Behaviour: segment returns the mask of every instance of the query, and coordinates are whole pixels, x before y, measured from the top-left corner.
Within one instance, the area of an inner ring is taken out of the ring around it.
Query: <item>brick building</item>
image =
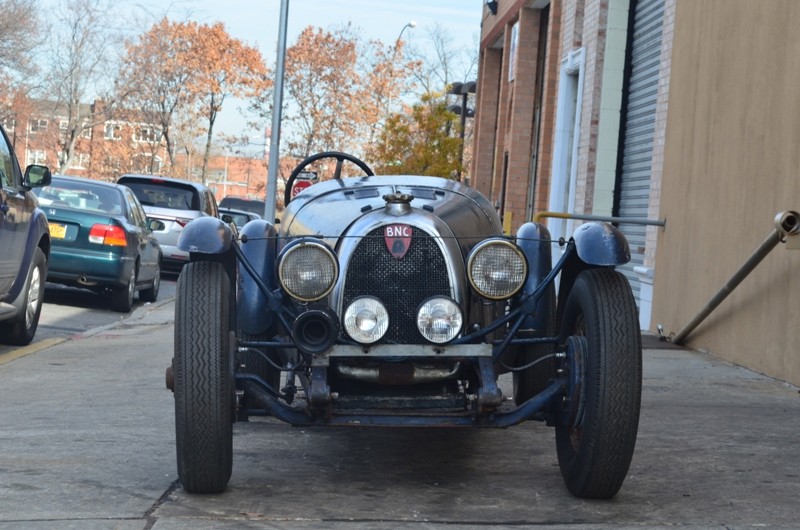
[[[665,105],[669,78],[660,56],[670,57],[671,31],[661,38],[675,3],[670,0],[510,0],[496,3],[496,13],[485,7],[482,28],[473,179],[479,189],[491,197],[510,232],[542,212],[622,217],[633,220],[658,218],[658,204],[650,204],[660,185],[658,161],[663,145],[654,143],[656,131],[663,133],[665,116],[658,104]],[[642,311],[642,327],[648,328],[651,309],[655,230],[648,241],[648,225],[621,223],[620,228],[628,238],[634,255],[630,265],[621,269],[631,282]],[[569,237],[579,221],[551,217],[546,221],[554,239]],[[556,247],[555,260],[561,255]]]
[[[202,153],[186,154],[184,149],[177,154],[175,167],[169,167],[166,149],[159,130],[154,126],[137,121],[134,113],[117,112],[115,119],[99,120],[93,124],[87,120],[99,114],[102,101],[96,101],[91,104],[80,104],[76,114],[85,118],[86,126],[79,131],[75,146],[75,153],[65,173],[99,180],[114,181],[123,173],[166,174],[195,181],[201,178],[203,159]],[[43,100],[31,100],[11,117],[3,118],[3,124],[23,167],[33,163],[48,165],[55,173],[64,155],[59,146],[68,133],[68,110],[55,102]],[[212,154],[205,179],[220,200],[226,194],[263,198],[266,178],[267,158],[256,158],[226,154]]]
[[[630,281],[639,305],[641,329],[662,328],[668,336],[680,330],[730,278],[765,237],[777,212],[800,209],[797,169],[800,156],[796,112],[800,107],[800,94],[794,89],[800,81],[800,48],[792,45],[800,18],[800,3],[793,0],[750,1],[746,0],[502,0],[484,3],[482,24],[471,182],[496,205],[509,232],[538,215],[555,237],[568,237],[582,220],[563,216],[614,216],[632,248],[632,262],[620,269]],[[800,336],[784,324],[783,316],[800,312],[799,252],[777,249],[764,260],[713,315],[688,336],[690,346],[705,349],[769,375],[800,384],[800,362],[790,353],[800,350]]]

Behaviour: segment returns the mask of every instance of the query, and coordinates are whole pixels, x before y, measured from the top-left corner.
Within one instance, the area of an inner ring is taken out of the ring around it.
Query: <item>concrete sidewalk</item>
[[[462,521],[507,522],[498,526],[506,527],[517,521],[538,525],[551,523],[559,528],[632,527],[657,527],[738,528],[761,527],[800,528],[800,514],[796,507],[800,494],[800,396],[798,388],[734,365],[709,355],[659,341],[655,335],[643,336],[644,375],[642,408],[637,446],[630,472],[619,495],[609,503],[575,500],[563,489],[550,461],[538,462],[539,467],[519,477],[505,475],[512,486],[499,513],[476,511]],[[249,462],[239,456],[232,483],[235,488],[238,481],[263,480],[257,471],[260,458],[274,458],[276,438],[259,433],[257,428],[242,424],[242,437],[253,436],[247,444],[248,452],[262,450],[261,457]],[[537,424],[479,435],[500,439],[511,448],[529,445],[542,445],[542,453],[555,460],[552,430]],[[301,497],[294,501],[278,497],[265,514],[270,522],[308,514],[308,502]],[[171,318],[172,306],[163,306],[133,316],[141,321],[160,322]],[[360,499],[350,493],[348,503],[355,512],[348,515],[358,521],[359,506],[369,514],[375,503],[368,498]],[[431,506],[430,520],[449,520],[439,509]],[[526,488],[534,486],[538,502],[524,501]],[[331,491],[315,491],[310,484],[310,497],[329,498]],[[311,460],[308,472],[313,476],[325,462]],[[362,463],[360,454],[349,470],[353,475],[359,474]],[[555,482],[548,490],[549,481],[539,482],[545,469],[550,472]],[[507,469],[519,468],[519,454],[512,454]],[[293,449],[297,434],[288,432],[286,444]],[[159,514],[167,516],[175,505],[167,502]],[[441,499],[442,492],[432,487],[430,497]],[[184,502],[183,492],[179,489],[172,499]],[[287,508],[275,514],[275,504]],[[275,421],[281,434],[287,428]],[[352,430],[340,435],[352,439]],[[342,473],[349,472],[345,460]],[[298,526],[287,524],[280,527],[291,528]],[[380,437],[382,443],[393,443]]]
[[[618,495],[610,501],[588,501],[572,498],[564,487],[557,467],[552,429],[533,421],[507,430],[344,429],[296,429],[270,418],[234,425],[234,471],[228,491],[224,495],[191,496],[175,485],[172,397],[163,385],[163,372],[170,358],[174,300],[168,299],[140,307],[126,319],[0,366],[0,432],[0,529],[33,528],[227,529],[247,527],[334,529],[413,528],[437,529],[544,528],[573,529],[618,528],[800,528],[796,505],[800,496],[800,395],[797,388],[705,355],[645,337],[643,398],[638,442],[629,474]]]

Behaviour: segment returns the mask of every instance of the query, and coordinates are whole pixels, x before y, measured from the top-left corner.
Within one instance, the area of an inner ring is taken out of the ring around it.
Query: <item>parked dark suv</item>
[[[219,206],[221,208],[240,210],[253,213],[263,217],[265,211],[265,200],[252,199],[243,197],[227,196],[220,201]]]
[[[183,265],[189,261],[189,253],[178,249],[177,244],[178,237],[185,225],[194,219],[206,216],[218,218],[219,214],[215,197],[209,188],[199,183],[183,180],[151,175],[127,174],[118,178],[118,184],[123,184],[132,190],[140,202],[149,218],[161,221],[165,227],[154,232],[162,250],[161,270],[180,270]]]
[[[43,297],[50,247],[49,231],[46,217],[30,188],[49,185],[51,177],[49,168],[39,165],[29,165],[23,174],[5,131],[0,128],[0,342],[17,345],[25,345],[33,340],[38,324]]]

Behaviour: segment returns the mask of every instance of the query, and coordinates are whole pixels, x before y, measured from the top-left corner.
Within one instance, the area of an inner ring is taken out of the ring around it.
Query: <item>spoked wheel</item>
[[[372,176],[375,174],[367,164],[355,156],[336,151],[325,151],[308,157],[299,163],[292,172],[285,185],[284,206],[288,205],[292,199],[292,189],[296,179],[305,168],[317,161],[329,158],[333,158],[337,161],[333,177],[335,179],[340,179],[343,163],[348,161],[354,164],[358,167],[368,176]]]
[[[258,352],[254,350],[250,349],[246,351],[237,353],[237,359],[240,364],[240,371],[244,373],[249,373],[259,376],[277,392],[280,392],[280,385],[281,371],[277,369]],[[252,335],[239,331],[240,338],[245,341],[251,341],[270,340],[272,337],[261,335]],[[282,362],[279,355],[273,348],[269,348],[265,352],[267,356],[276,365],[281,366]]]
[[[177,463],[179,477],[185,490],[191,493],[218,493],[224,491],[230,478],[232,469],[232,429],[234,392],[230,314],[231,301],[229,280],[221,263],[201,262],[186,263],[181,273],[176,287],[174,383]]]
[[[564,366],[569,378],[568,391],[557,418],[556,441],[559,466],[568,489],[574,496],[586,498],[611,498],[618,492],[628,471],[636,443],[641,397],[641,340],[636,306],[628,281],[619,273],[609,269],[592,269],[580,273],[567,299],[564,315],[564,324],[570,336],[567,342],[567,358]]]
[[[557,364],[552,356],[555,352],[555,344],[533,344],[535,345],[522,346],[517,355],[516,366],[525,366],[537,361],[531,368],[513,373],[513,395],[515,403],[519,405],[536,395],[545,389],[556,375]],[[555,288],[553,283],[546,295],[546,299],[539,304],[546,308],[537,307],[537,311],[544,311],[546,315],[544,329],[537,330],[539,336],[553,337],[556,333],[556,307]]]

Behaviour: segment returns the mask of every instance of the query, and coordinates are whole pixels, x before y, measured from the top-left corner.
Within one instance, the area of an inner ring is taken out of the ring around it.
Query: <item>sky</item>
[[[447,31],[455,48],[477,48],[483,4],[483,0],[290,0],[287,29],[287,46],[291,46],[299,33],[308,25],[329,28],[350,22],[364,32],[366,37],[390,43],[395,41],[403,30],[403,39],[411,46],[424,48],[427,43],[427,32],[437,23]],[[172,19],[181,20],[188,18],[204,23],[223,22],[229,34],[247,44],[258,47],[270,67],[275,63],[281,0],[173,0],[169,3],[162,0],[139,0],[136,5],[154,21],[165,15]],[[236,104],[225,106],[214,129],[229,135],[241,135],[246,119],[239,114]],[[416,22],[416,27],[403,29],[411,21]]]

